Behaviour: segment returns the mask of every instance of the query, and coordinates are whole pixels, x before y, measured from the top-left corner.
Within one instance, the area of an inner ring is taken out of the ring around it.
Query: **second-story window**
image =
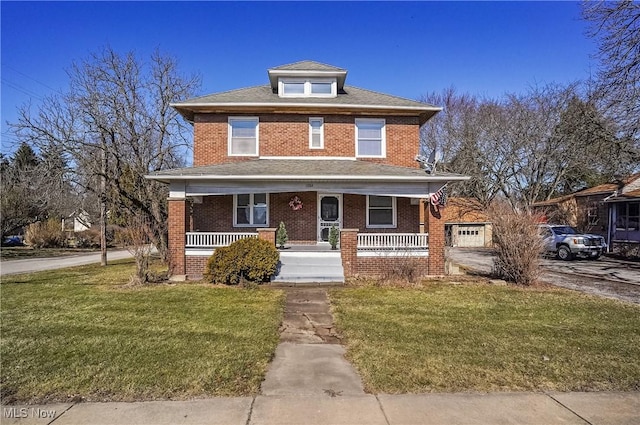
[[[229,129],[228,152],[229,156],[258,156],[258,117],[236,117],[234,118],[229,118]]]
[[[382,158],[386,156],[385,123],[385,119],[355,119],[356,137],[356,157],[374,157]]]
[[[311,149],[322,149],[324,146],[324,131],[323,118],[309,118],[309,132],[310,136],[309,145]]]

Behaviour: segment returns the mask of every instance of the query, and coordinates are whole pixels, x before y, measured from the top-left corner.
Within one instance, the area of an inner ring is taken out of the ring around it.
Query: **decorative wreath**
[[[292,197],[289,203],[290,208],[295,211],[299,210],[303,208],[303,203],[298,196],[293,196],[295,197]]]

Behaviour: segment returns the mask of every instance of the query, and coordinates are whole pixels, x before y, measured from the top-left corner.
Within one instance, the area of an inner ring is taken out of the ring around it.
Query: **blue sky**
[[[595,44],[585,36],[586,23],[580,19],[580,2],[11,2],[1,1],[1,77],[2,153],[10,152],[14,148],[5,122],[16,120],[16,107],[30,101],[36,107],[40,98],[57,90],[65,91],[68,81],[65,71],[71,63],[108,44],[121,53],[131,50],[146,58],[155,48],[177,57],[183,73],[199,72],[203,78],[201,94],[205,94],[267,83],[266,68],[308,59],[342,67],[348,70],[347,84],[414,99],[429,92],[455,86],[459,91],[494,97],[510,92],[519,92],[534,84],[563,83],[586,78],[595,70]]]

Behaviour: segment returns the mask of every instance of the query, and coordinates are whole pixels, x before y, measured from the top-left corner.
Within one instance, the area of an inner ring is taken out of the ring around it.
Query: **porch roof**
[[[446,173],[426,174],[423,169],[387,165],[364,161],[337,159],[255,159],[240,162],[160,171],[146,177],[170,184],[170,198],[247,193],[275,193],[309,191],[418,198],[426,198],[449,182],[467,180],[471,177],[456,174]]]
[[[299,181],[328,180],[353,181],[422,182],[426,183],[431,182],[464,181],[471,177],[453,173],[437,172],[433,174],[428,174],[422,169],[381,164],[366,161],[343,159],[252,159],[244,161],[204,166],[173,169],[159,171],[151,174],[146,177],[167,183],[182,180],[257,180]]]

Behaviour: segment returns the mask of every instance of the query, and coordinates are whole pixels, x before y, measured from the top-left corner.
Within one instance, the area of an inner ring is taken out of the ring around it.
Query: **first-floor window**
[[[396,227],[396,198],[388,196],[375,196],[371,195],[367,197],[367,227],[390,228]]]
[[[234,196],[234,226],[248,226],[263,227],[268,225],[268,194],[239,194]]]

